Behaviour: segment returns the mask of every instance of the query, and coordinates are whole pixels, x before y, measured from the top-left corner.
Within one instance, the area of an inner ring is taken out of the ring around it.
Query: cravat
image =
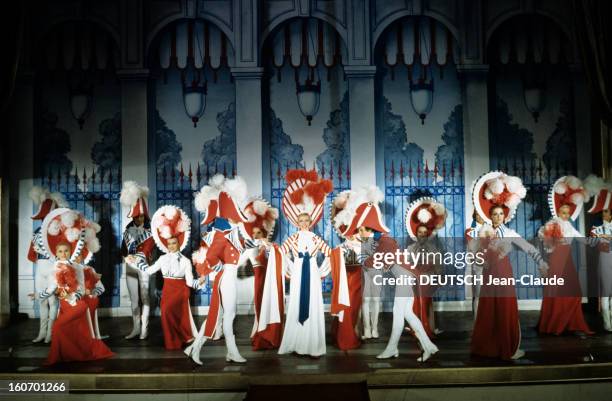
[[[299,315],[298,320],[301,325],[308,319],[309,315],[310,284],[310,256],[308,252],[299,252],[298,254],[301,259],[302,257],[302,266],[301,275],[300,292]]]

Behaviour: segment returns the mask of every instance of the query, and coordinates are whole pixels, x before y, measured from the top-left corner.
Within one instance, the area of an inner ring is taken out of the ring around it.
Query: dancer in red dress
[[[577,219],[588,196],[587,192],[579,179],[573,176],[565,176],[558,179],[552,187],[549,196],[549,206],[553,218],[540,229],[538,235],[544,241],[544,245],[549,255],[547,275],[560,277],[564,278],[564,284],[560,286],[544,286],[540,317],[538,325],[538,329],[541,334],[550,334],[559,335],[566,331],[581,332],[588,334],[593,334],[585,321],[582,309],[582,298],[578,276],[572,255],[572,242],[585,243],[584,238],[574,227],[571,222]]]
[[[196,289],[200,287],[201,281],[194,279],[191,261],[180,252],[189,244],[191,221],[182,209],[174,206],[162,206],[153,215],[151,225],[152,235],[156,245],[164,254],[151,266],[146,265],[142,259],[131,256],[126,257],[126,263],[134,265],[149,276],[161,270],[164,280],[160,304],[162,329],[164,337],[164,347],[169,350],[180,349],[186,344],[192,342],[196,335],[197,331],[191,312],[189,300],[191,288]]]
[[[337,347],[342,350],[347,350],[359,348],[361,344],[359,332],[359,315],[363,312],[364,332],[368,330],[370,339],[372,334],[370,314],[365,315],[362,309],[363,293],[363,268],[358,257],[361,253],[361,243],[355,234],[344,235],[342,231],[348,227],[349,221],[342,221],[336,218],[347,206],[350,198],[356,196],[358,192],[351,190],[346,190],[337,194],[332,203],[332,210],[331,215],[332,223],[339,237],[345,240],[340,246],[342,251],[345,263],[347,282],[349,292],[350,306],[343,314],[343,318],[336,317],[332,322],[332,336]],[[375,324],[376,335],[378,338],[378,328]],[[380,303],[380,298],[374,301]]]
[[[475,182],[472,192],[475,209],[486,220],[479,232],[479,248],[485,250],[484,283],[482,287],[472,336],[471,349],[472,354],[480,356],[499,358],[504,360],[517,359],[524,355],[524,351],[520,350],[521,335],[515,286],[505,281],[514,277],[508,254],[514,245],[528,254],[539,266],[540,272],[545,272],[548,267],[535,247],[526,241],[515,231],[505,226],[514,216],[517,206],[527,193],[519,177],[509,176],[497,170],[483,175]],[[492,280],[501,280],[501,285],[489,284]]]
[[[414,242],[408,249],[415,255],[419,253],[423,254],[423,260],[426,260],[426,254],[440,252],[435,243],[436,232],[444,226],[447,214],[444,206],[433,198],[425,197],[412,202],[407,209],[405,219],[407,232]],[[441,332],[436,328],[433,303],[434,286],[422,284],[419,279],[414,300],[413,310],[422,323],[427,335],[431,338]],[[441,267],[427,261],[416,265],[414,271],[417,276],[421,276],[438,274]]]
[[[282,337],[282,322],[271,324],[259,331],[259,322],[262,308],[264,291],[265,289],[269,257],[277,257],[278,247],[268,241],[272,238],[276,221],[279,215],[278,209],[271,207],[267,201],[257,198],[248,202],[243,210],[249,221],[243,224],[246,234],[250,239],[246,248],[239,259],[238,264],[240,266],[250,262],[254,271],[254,304],[255,312],[254,323],[251,335],[252,350],[275,349],[279,347]],[[279,291],[283,291],[283,281],[279,278],[269,290],[276,291],[277,297]],[[280,308],[278,312],[280,316],[284,315],[282,303],[278,303]],[[275,264],[274,268],[278,267],[279,273],[282,274],[282,264]]]
[[[85,248],[92,250],[96,249],[95,230],[85,219],[76,212],[66,208],[59,208],[48,214],[44,221],[41,229],[46,249],[55,249],[54,262],[54,274],[48,288],[38,293],[40,299],[56,294],[60,301],[60,311],[54,325],[50,350],[44,365],[51,365],[59,362],[80,361],[85,361],[108,358],[114,355],[100,339],[96,339],[87,304],[81,299],[84,293],[84,276],[82,267],[74,262]]]

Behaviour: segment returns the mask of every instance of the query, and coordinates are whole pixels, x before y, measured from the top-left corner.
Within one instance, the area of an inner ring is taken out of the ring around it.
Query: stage
[[[273,351],[252,351],[248,338],[252,323],[252,316],[238,316],[235,323],[238,346],[248,363],[240,365],[226,363],[224,340],[212,341],[203,346],[201,367],[194,364],[179,351],[164,351],[159,318],[152,318],[149,338],[145,340],[126,340],[122,337],[130,330],[129,318],[105,318],[100,321],[103,333],[111,336],[105,341],[117,355],[113,359],[82,363],[68,363],[46,368],[41,366],[48,349],[47,345],[30,343],[37,329],[37,321],[31,319],[15,324],[1,332],[0,379],[69,379],[72,391],[88,393],[163,392],[211,392],[235,395],[245,393],[250,386],[366,382],[371,395],[381,390],[387,398],[389,391],[429,389],[434,386],[446,388],[458,398],[460,389],[473,386],[488,387],[575,384],[584,391],[583,385],[588,383],[589,390],[610,388],[612,377],[612,334],[603,334],[596,315],[588,316],[591,326],[598,333],[591,337],[567,336],[539,336],[534,328],[539,312],[521,312],[522,347],[527,355],[518,361],[506,362],[470,357],[469,352],[471,313],[441,311],[438,315],[439,327],[444,330],[435,341],[441,351],[424,364],[415,361],[419,355],[416,343],[408,332],[404,334],[400,343],[400,358],[379,361],[375,356],[384,349],[391,324],[391,314],[385,312],[380,324],[381,338],[366,341],[360,349],[346,352],[339,351],[328,342],[326,355],[318,359],[288,355],[279,356]]]

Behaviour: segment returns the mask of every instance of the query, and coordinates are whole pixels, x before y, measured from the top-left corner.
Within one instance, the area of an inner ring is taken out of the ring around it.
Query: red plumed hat
[[[287,187],[285,190],[282,202],[282,206],[283,212],[287,218],[294,226],[298,227],[298,216],[305,213],[310,215],[312,228],[319,221],[323,213],[323,205],[327,195],[333,191],[333,183],[327,179],[321,179],[315,170],[296,169],[287,171],[286,176]]]

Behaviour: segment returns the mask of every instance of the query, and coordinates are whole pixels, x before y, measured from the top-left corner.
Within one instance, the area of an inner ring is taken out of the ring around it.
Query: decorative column
[[[264,167],[269,172],[269,160],[264,160],[263,154],[262,113],[262,85],[263,67],[237,67],[230,69],[235,80],[236,131],[236,166],[237,174],[246,180],[249,196],[261,196],[263,192],[263,178]],[[254,276],[242,278],[237,281],[237,313],[244,314],[252,312],[254,295]]]
[[[9,158],[10,172],[10,189],[7,197],[3,192],[3,201],[9,200],[8,206],[3,203],[2,224],[3,232],[17,239],[12,241],[9,247],[12,254],[8,255],[10,266],[17,267],[16,279],[5,270],[5,257],[3,263],[1,281],[2,288],[0,291],[2,311],[3,316],[7,306],[5,302],[9,299],[11,312],[27,313],[31,317],[35,317],[34,301],[29,298],[27,294],[34,292],[34,264],[27,259],[28,251],[33,231],[33,222],[30,218],[33,212],[33,205],[28,193],[34,184],[34,164],[33,151],[34,131],[36,116],[34,112],[35,96],[35,82],[34,77],[30,72],[21,76],[14,91],[11,104],[13,108],[7,112],[7,116],[12,116],[10,133],[8,141],[11,151],[5,154]],[[17,285],[17,288],[8,289],[10,285]],[[10,221],[9,227],[3,227]],[[3,213],[8,207],[8,214]],[[8,189],[4,184],[2,189]]]
[[[470,65],[457,66],[461,79],[462,85],[461,89],[463,112],[464,160],[465,219],[467,225],[471,224],[474,207],[472,201],[472,183],[481,175],[489,171],[490,167],[489,149],[488,104],[488,94],[487,77],[489,69],[488,65]],[[465,286],[466,299],[472,299],[472,286]]]
[[[148,86],[147,82],[149,74],[146,69],[127,69],[118,71],[117,74],[121,82],[121,121],[122,143],[122,181],[132,180],[148,187]],[[126,284],[124,267],[121,272],[120,285],[120,308],[112,308],[111,313],[115,316],[131,316],[130,302]],[[127,217],[129,210],[121,207],[122,230],[132,220]],[[150,197],[155,196],[155,192],[151,191]]]
[[[262,106],[262,85],[263,67],[237,67],[231,69],[235,84],[235,110],[236,120],[235,124],[236,134],[236,162],[237,174],[244,178],[247,184],[249,195],[256,195],[261,196],[263,192],[263,165],[267,161],[263,161]]]
[[[348,81],[349,109],[350,148],[351,170],[351,187],[356,188],[366,185],[376,185],[376,155],[375,98],[375,80],[376,66],[346,66],[344,70]]]

